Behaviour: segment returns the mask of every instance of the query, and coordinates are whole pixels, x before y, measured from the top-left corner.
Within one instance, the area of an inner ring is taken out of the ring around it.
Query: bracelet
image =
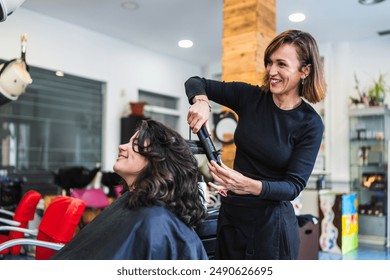
[[[207,103],[209,107],[209,111],[211,112],[212,111],[212,107],[208,100],[204,99],[195,99],[196,102],[195,103],[198,101],[203,101]]]

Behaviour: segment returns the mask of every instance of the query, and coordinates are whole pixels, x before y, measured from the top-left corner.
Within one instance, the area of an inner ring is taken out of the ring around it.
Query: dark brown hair
[[[300,70],[305,66],[310,65],[310,73],[306,78],[303,85],[300,85],[299,94],[305,98],[309,102],[314,104],[324,99],[326,95],[326,84],[324,76],[323,66],[316,41],[309,33],[298,30],[287,30],[273,39],[266,49],[264,55],[264,62],[265,68],[270,58],[270,56],[281,46],[285,44],[290,44],[296,47],[297,55],[300,62]],[[270,89],[269,75],[267,72],[264,76],[263,85],[266,90]]]
[[[196,159],[185,140],[179,133],[157,121],[151,120],[143,120],[137,130],[137,134],[132,143],[134,152],[134,146],[138,146],[137,152],[148,159],[148,163],[138,176],[132,185],[128,186],[131,193],[128,204],[131,209],[156,205],[164,206],[176,214],[183,222],[189,226],[195,226],[206,217],[206,211],[202,203],[203,196],[198,186],[198,164]]]

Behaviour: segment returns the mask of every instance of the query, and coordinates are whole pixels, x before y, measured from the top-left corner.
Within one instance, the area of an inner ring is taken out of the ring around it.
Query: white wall
[[[73,25],[20,8],[4,22],[0,23],[0,58],[7,60],[19,57],[21,49],[20,44],[20,35],[27,32],[28,36],[26,59],[29,65],[55,70],[62,70],[66,73],[105,82],[107,86],[104,105],[103,159],[102,166],[103,170],[111,170],[117,155],[117,147],[120,141],[120,117],[128,111],[128,102],[138,100],[138,89],[161,93],[181,98],[180,108],[188,108],[188,104],[184,90],[184,83],[187,78],[193,75],[202,75],[202,70],[200,66],[194,65],[149,51]],[[188,137],[188,127],[186,121],[186,110],[182,109],[183,113],[180,123],[180,132],[184,137]]]
[[[330,174],[329,179],[333,182],[333,186],[347,189],[349,178],[349,126],[348,109],[350,104],[349,97],[358,97],[355,87],[354,75],[356,74],[359,79],[362,88],[367,89],[371,84],[373,80],[378,78],[379,74],[385,74],[387,82],[390,86],[390,57],[389,52],[390,40],[390,36],[378,37],[369,40],[359,41],[350,41],[334,43],[326,43],[319,46],[321,54],[325,59],[325,71],[328,87],[328,91],[325,103],[326,147],[327,151],[327,169]],[[390,91],[385,98],[388,105],[390,101]]]

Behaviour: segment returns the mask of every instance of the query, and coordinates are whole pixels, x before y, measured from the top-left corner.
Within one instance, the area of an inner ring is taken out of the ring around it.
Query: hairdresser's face
[[[148,162],[146,158],[138,153],[138,145],[133,141],[136,137],[137,133],[132,137],[128,143],[119,145],[119,151],[118,156],[113,168],[116,173],[124,179],[129,186],[130,186],[142,169],[146,166]]]
[[[288,44],[284,44],[278,48],[275,52],[271,54],[270,58],[266,66],[266,70],[268,74],[270,81],[270,89],[273,94],[280,95],[286,94],[287,95],[299,95],[299,84],[302,79],[306,77],[305,73],[299,70],[300,65],[297,54],[295,46]]]

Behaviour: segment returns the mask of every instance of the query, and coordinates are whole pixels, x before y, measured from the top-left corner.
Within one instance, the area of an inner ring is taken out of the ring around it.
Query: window
[[[30,66],[30,74],[33,80],[32,84],[28,86],[26,92],[20,96],[18,100],[7,103],[0,107],[0,123],[2,130],[0,130],[1,146],[1,166],[12,166],[20,170],[26,169],[53,170],[66,166],[78,165],[90,168],[96,167],[96,163],[101,162],[102,152],[102,112],[104,83],[92,80],[69,75],[58,77],[52,71]]]
[[[139,100],[146,103],[145,110],[145,115],[153,119],[161,122],[173,129],[178,130],[178,123],[180,116],[180,114],[177,108],[178,106],[178,98],[165,95],[158,94],[142,90],[139,90]]]

